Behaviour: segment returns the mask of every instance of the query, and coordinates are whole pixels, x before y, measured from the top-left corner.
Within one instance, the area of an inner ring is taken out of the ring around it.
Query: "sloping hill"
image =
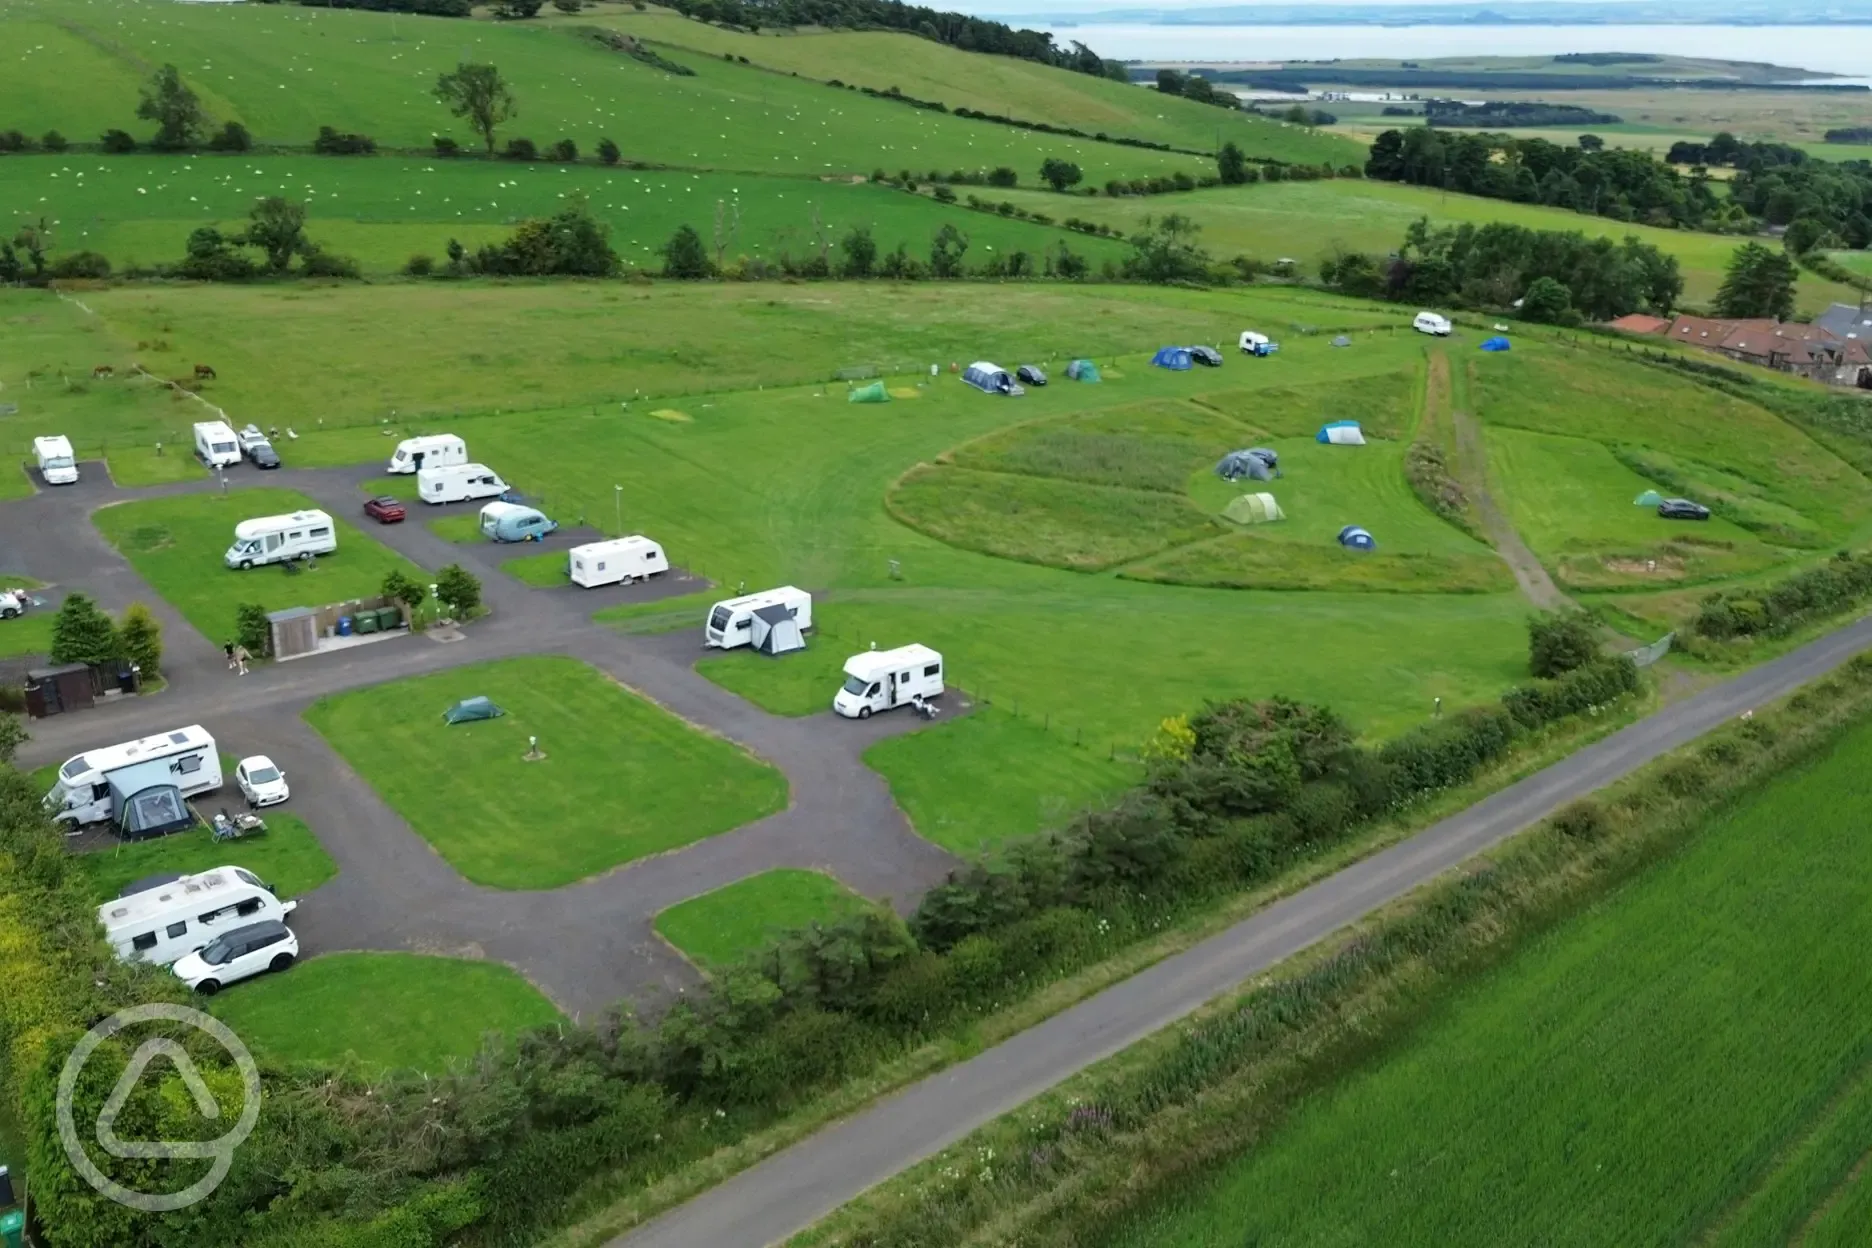
[[[1232,139],[1251,156],[1300,163],[1363,163],[1363,146],[1339,136],[1158,94],[1152,90],[1009,57],[967,52],[912,35],[880,31],[766,31],[756,34],[719,28],[667,10],[606,6],[601,10],[555,20],[563,23],[606,26],[657,44],[721,56],[746,57],[750,63],[823,81],[836,80],[878,90],[898,89],[906,96],[1039,122],[1206,151]]]

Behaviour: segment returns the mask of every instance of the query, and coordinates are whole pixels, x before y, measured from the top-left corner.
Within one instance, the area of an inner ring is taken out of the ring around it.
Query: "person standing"
[[[233,660],[239,675],[247,675],[247,663],[252,656],[244,646],[236,645],[233,650]]]
[[[227,664],[228,670],[235,670],[234,650],[235,646],[233,640],[229,640],[224,643],[224,653],[227,659]]]

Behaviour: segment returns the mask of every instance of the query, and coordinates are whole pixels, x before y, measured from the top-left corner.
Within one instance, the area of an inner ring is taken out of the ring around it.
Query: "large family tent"
[[[1639,494],[1633,501],[1634,505],[1638,506],[1655,507],[1664,501],[1663,497],[1654,489],[1647,489]]]
[[[136,841],[155,838],[190,829],[196,824],[195,815],[182,796],[179,788],[168,784],[147,787],[127,797],[119,791],[113,778],[112,788],[120,809],[118,833],[124,841]]]
[[[1273,451],[1262,447],[1230,452],[1215,467],[1216,474],[1224,480],[1233,481],[1242,479],[1267,480],[1278,475],[1278,455]]]
[[[1376,546],[1375,540],[1368,530],[1358,526],[1348,525],[1340,530],[1337,540],[1343,547],[1366,551],[1374,550]]]
[[[1365,441],[1358,423],[1354,421],[1334,421],[1322,426],[1316,436],[1316,441],[1323,444],[1342,445],[1364,445]]]
[[[1157,351],[1151,361],[1152,365],[1174,371],[1187,371],[1191,369],[1193,361],[1189,348],[1177,346],[1166,346]]]
[[[890,401],[890,396],[883,381],[879,380],[864,386],[852,389],[848,395],[848,402],[857,403],[884,403]]]
[[[1100,373],[1093,361],[1086,359],[1077,359],[1070,361],[1065,371],[1066,376],[1070,379],[1091,383],[1097,383],[1102,380]]]
[[[751,642],[757,652],[770,655],[778,655],[805,649],[805,644],[795,611],[789,605],[776,603],[753,611]]]
[[[485,696],[476,696],[459,701],[445,711],[445,722],[451,725],[466,722],[491,719],[503,715],[504,711],[493,703]]]
[[[970,365],[963,375],[965,382],[989,394],[1018,395],[1025,393],[1010,372],[991,362],[979,361]]]
[[[1510,350],[1510,342],[1506,337],[1494,336],[1483,341],[1480,345],[1480,349],[1486,352],[1502,352]]]
[[[1286,518],[1273,495],[1266,493],[1243,494],[1231,501],[1223,513],[1226,518],[1236,523],[1246,525],[1282,520]]]

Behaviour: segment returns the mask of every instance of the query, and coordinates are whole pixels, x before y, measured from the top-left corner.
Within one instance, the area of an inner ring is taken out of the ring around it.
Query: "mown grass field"
[[[532,657],[481,664],[328,697],[308,708],[306,718],[399,813],[469,880],[495,888],[553,889],[641,857],[673,848],[746,824],[786,805],[786,782],[778,772],[719,738],[701,732],[581,662],[557,657]],[[457,700],[486,695],[507,713],[493,720],[447,725],[442,713]],[[544,760],[525,761],[529,737],[537,735]]]
[[[262,812],[267,832],[231,843],[216,842],[206,825],[152,841],[122,843],[78,857],[77,861],[100,902],[116,897],[125,884],[156,873],[190,874],[230,864],[246,868],[268,883],[282,899],[297,897],[336,877],[338,868],[302,819],[278,807]],[[237,807],[238,791],[226,804]],[[233,789],[230,762],[228,789]]]
[[[288,575],[283,565],[266,565],[242,571],[228,568],[223,560],[238,522],[316,507],[312,500],[294,491],[260,486],[219,495],[204,494],[133,501],[107,507],[94,514],[97,527],[148,583],[205,637],[217,644],[233,635],[238,604],[256,602],[270,611],[297,606],[320,606],[378,594],[385,576],[393,570],[426,579],[425,571],[359,531],[342,516],[333,517],[339,549],[296,575]]]
[[[370,1074],[409,1069],[441,1075],[450,1062],[472,1059],[489,1033],[509,1034],[562,1021],[558,1010],[520,975],[502,964],[414,954],[356,952],[327,954],[301,962],[282,974],[270,974],[237,984],[213,999],[208,1008],[259,1054],[282,1062],[307,1061],[336,1062],[351,1056]]]
[[[1818,760],[1778,779],[1714,820],[1689,847],[1432,1009],[1412,1035],[1299,1108],[1287,1124],[1212,1180],[1193,1185],[1112,1236],[1110,1244],[1176,1248],[1249,1242],[1460,1245],[1849,1242],[1864,1235],[1865,1180],[1848,1181],[1863,1161],[1872,1024],[1860,1006],[1872,986],[1872,965],[1860,953],[1872,930],[1863,831],[1872,726],[1857,727]],[[1798,1238],[1812,1216],[1814,1238]]]
[[[1046,135],[916,109],[834,89],[805,78],[675,50],[666,55],[695,69],[694,76],[677,76],[609,49],[575,31],[540,23],[498,23],[289,6],[178,8],[152,0],[74,0],[57,4],[16,3],[8,12],[8,31],[31,43],[0,83],[0,119],[35,136],[55,127],[73,140],[93,141],[106,127],[122,127],[147,139],[153,128],[135,118],[138,88],[161,63],[176,63],[216,120],[240,119],[260,143],[309,144],[321,125],[370,135],[387,146],[427,149],[438,132],[472,145],[478,140],[429,93],[438,75],[464,60],[496,63],[512,86],[520,110],[501,132],[546,144],[568,136],[589,154],[603,136],[616,140],[629,160],[704,169],[820,176],[871,172],[875,166],[983,170],[1008,164],[1032,179],[1048,154],[1076,160],[1097,180],[1212,168],[1207,159]]]
[[[794,869],[767,870],[669,908],[656,915],[655,930],[687,957],[705,970],[722,968],[768,945],[778,935],[859,912],[865,904],[862,898],[829,875],[817,871]]]

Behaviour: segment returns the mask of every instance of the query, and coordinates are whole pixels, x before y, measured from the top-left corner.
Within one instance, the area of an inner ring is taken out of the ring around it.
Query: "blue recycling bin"
[[[339,618],[336,631],[338,636],[342,637],[351,635],[353,631],[353,617],[346,615]]]

